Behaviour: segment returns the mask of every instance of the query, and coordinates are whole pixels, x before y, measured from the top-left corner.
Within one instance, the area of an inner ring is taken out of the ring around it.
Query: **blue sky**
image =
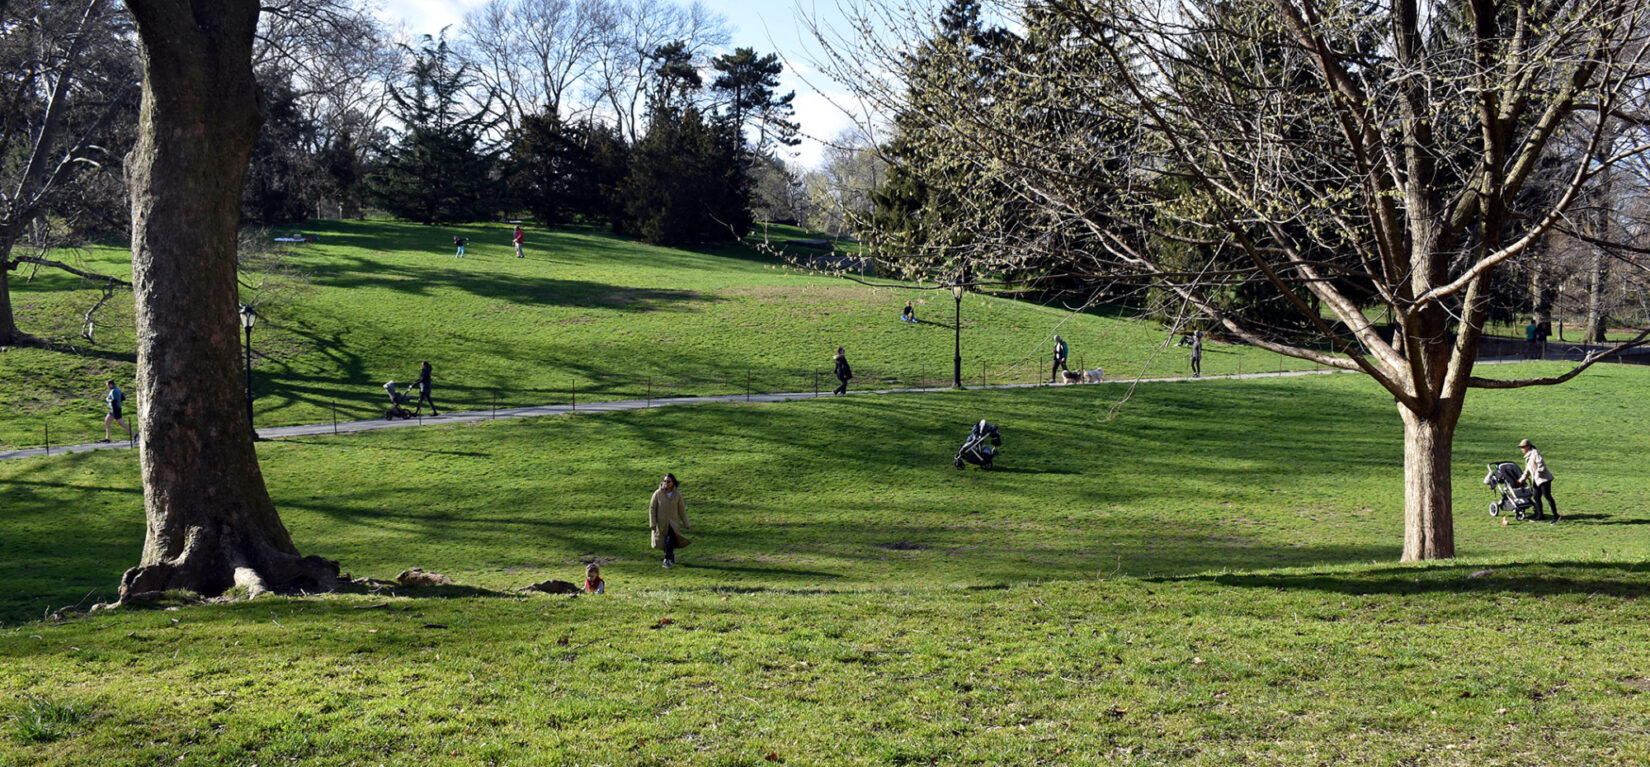
[[[799,21],[799,14],[817,15],[829,22],[838,18],[836,0],[800,0],[800,7],[789,0],[702,0],[705,6],[725,16],[732,30],[733,46],[755,48],[759,53],[776,52],[787,62],[781,88],[796,91],[797,116],[805,135],[827,140],[853,125],[852,121],[830,102],[834,98],[842,104],[842,95],[835,85],[811,70],[808,62],[812,45],[804,24]],[[470,8],[480,4],[481,0],[384,0],[382,16],[389,23],[404,23],[412,34],[434,34],[446,25],[457,26]],[[818,142],[805,137],[803,145],[795,150],[794,162],[804,168],[817,165],[822,147]]]

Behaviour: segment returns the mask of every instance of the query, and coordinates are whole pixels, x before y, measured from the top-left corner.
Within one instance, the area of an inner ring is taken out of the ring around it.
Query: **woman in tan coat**
[[[677,487],[677,481],[673,474],[667,473],[662,480],[658,489],[653,493],[649,506],[649,520],[652,548],[664,550],[663,567],[669,568],[675,565],[675,549],[687,546],[690,542],[680,534],[690,528],[685,512],[685,503]]]

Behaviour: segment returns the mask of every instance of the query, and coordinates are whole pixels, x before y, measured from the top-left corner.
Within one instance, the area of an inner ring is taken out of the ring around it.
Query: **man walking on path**
[[[1536,359],[1538,352],[1538,327],[1533,317],[1525,328],[1526,338],[1526,342],[1525,359]]]
[[[846,394],[848,382],[853,376],[851,369],[845,355],[845,348],[839,346],[834,357],[834,374],[841,384],[832,393],[837,395]]]
[[[419,388],[420,394],[417,408],[421,409],[424,403],[428,402],[432,412],[432,417],[439,415],[431,395],[431,385],[432,365],[427,361],[423,361],[421,368],[420,376],[416,384]]]
[[[110,442],[112,437],[111,423],[119,423],[128,433],[129,439],[134,437],[132,430],[123,422],[123,406],[125,395],[116,385],[114,381],[111,379],[106,381],[106,393],[105,400],[107,407],[107,414],[105,420],[106,438],[101,442]]]
[[[517,258],[524,258],[523,246],[524,238],[524,233],[522,227],[518,225],[514,228],[513,243]]]
[[[1201,359],[1203,350],[1201,330],[1198,330],[1193,332],[1191,347],[1191,365],[1194,378],[1199,378],[1201,374]]]
[[[1068,370],[1067,364],[1068,348],[1066,343],[1059,335],[1054,336],[1053,361],[1053,366],[1051,372],[1051,382],[1058,382],[1061,371]]]
[[[1541,454],[1528,439],[1524,439],[1518,444],[1525,457],[1525,470],[1519,480],[1531,482],[1532,496],[1535,506],[1535,520],[1543,519],[1542,497],[1544,497],[1552,512],[1551,524],[1556,524],[1560,519],[1556,503],[1551,492],[1553,476],[1547,467]]]

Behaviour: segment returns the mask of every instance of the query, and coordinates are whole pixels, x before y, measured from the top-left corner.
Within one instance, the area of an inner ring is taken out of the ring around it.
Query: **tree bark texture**
[[[1606,340],[1607,318],[1608,314],[1605,293],[1608,286],[1606,253],[1601,248],[1593,247],[1588,266],[1588,287],[1586,325],[1582,342],[1590,344],[1603,344]]]
[[[139,139],[127,164],[132,201],[134,290],[137,319],[139,449],[148,529],[140,565],[127,571],[120,587],[125,601],[173,588],[214,596],[238,584],[255,593],[262,590],[325,590],[335,585],[337,563],[300,555],[280,520],[261,475],[240,382],[235,260],[242,187],[251,149],[263,118],[258,90],[251,66],[251,48],[259,11],[257,0],[132,0],[128,4],[137,23],[143,56],[144,77]]]
[[[10,270],[14,264],[8,259],[10,249],[7,243],[0,242],[0,346],[19,345],[29,340],[17,327],[9,289]]]
[[[1399,408],[1405,428],[1404,455],[1405,521],[1402,561],[1410,562],[1453,557],[1455,552],[1453,529],[1450,464],[1454,433],[1461,409],[1457,403],[1453,406],[1420,416],[1404,407]]]

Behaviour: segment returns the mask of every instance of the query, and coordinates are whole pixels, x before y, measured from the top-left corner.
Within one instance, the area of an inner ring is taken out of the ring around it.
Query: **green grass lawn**
[[[385,380],[411,381],[423,359],[433,364],[437,405],[458,410],[563,403],[572,398],[615,399],[738,392],[830,389],[831,354],[845,345],[861,386],[946,385],[952,378],[954,304],[949,292],[875,289],[849,281],[797,273],[756,248],[731,246],[700,253],[647,246],[592,231],[528,232],[528,259],[514,259],[509,226],[432,227],[392,222],[325,221],[306,226],[321,242],[290,247],[283,263],[302,277],[265,296],[253,338],[257,423],[272,426],[344,419],[382,415]],[[112,377],[131,394],[135,345],[130,294],[122,294],[106,308],[95,346],[78,341],[79,317],[98,297],[74,279],[45,271],[32,282],[12,282],[23,328],[62,345],[0,351],[0,447],[38,446],[47,440],[62,444],[102,438],[102,380]],[[1185,374],[1185,349],[1160,350],[1167,334],[1150,323],[970,294],[962,303],[963,372],[968,383],[1025,382],[1046,374],[1052,333],[1068,338],[1072,366],[1103,367],[1113,376]],[[1258,349],[1209,344],[1205,374],[1306,367]],[[119,247],[86,250],[85,263],[105,273],[130,275],[129,253]],[[915,300],[919,325],[900,323],[897,315],[906,300]],[[453,258],[453,234],[471,237],[467,259]],[[774,227],[772,239],[805,237],[799,229]]]
[[[1634,532],[1644,523],[1645,371],[1606,365],[1561,388],[1473,392],[1458,435],[1454,471],[1460,561],[1400,567],[1401,432],[1389,398],[1358,376],[1144,385],[1107,421],[1122,386],[851,397],[763,406],[704,406],[262,443],[263,474],[302,550],[336,559],[353,575],[386,578],[411,565],[450,574],[461,587],[143,610],[39,623],[50,608],[103,601],[138,555],[144,522],[134,455],[105,453],[0,463],[0,593],[13,594],[0,609],[0,764],[1236,764],[1644,765],[1650,750],[1643,714],[1650,681],[1649,543]],[[1484,463],[1514,459],[1522,436],[1542,445],[1567,523],[1501,525],[1485,513]],[[662,570],[646,544],[646,495],[664,470],[680,475],[695,530],[678,569]],[[1004,427],[1000,472],[954,471],[950,456],[970,422],[984,415]],[[517,595],[514,588],[549,576],[575,580],[590,559],[604,561],[609,595],[574,599]],[[1536,363],[1509,373],[1561,370]]]

